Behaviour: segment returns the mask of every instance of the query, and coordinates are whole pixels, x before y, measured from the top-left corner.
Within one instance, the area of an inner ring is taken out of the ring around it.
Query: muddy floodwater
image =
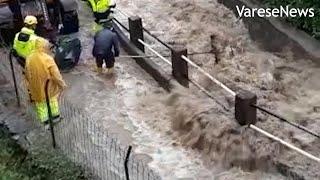
[[[214,50],[215,54],[194,55],[188,57],[232,89],[243,88],[255,92],[258,96],[258,103],[282,115],[290,120],[303,125],[319,134],[319,120],[320,88],[316,80],[320,77],[319,65],[308,59],[294,59],[288,47],[283,47],[282,53],[274,54],[263,51],[249,38],[249,34],[241,19],[237,19],[233,13],[215,0],[201,0],[197,1],[187,0],[162,1],[158,0],[142,0],[138,1],[128,0],[118,0],[118,8],[121,12],[118,17],[138,15],[143,19],[144,26],[154,34],[172,46],[179,45],[185,46],[189,52],[209,52]],[[180,133],[176,138],[186,146],[198,149],[204,154],[212,157],[217,152],[222,150],[212,150],[208,144],[223,145],[216,142],[214,137],[235,126],[227,123],[217,123],[224,118],[233,118],[223,113],[218,107],[211,106],[200,100],[188,101],[181,100],[182,105],[174,104],[180,112],[175,112],[171,118],[183,117],[182,123],[172,127]],[[249,147],[248,152],[256,153],[255,160],[267,158],[265,160],[273,159],[273,162],[281,162],[286,164],[297,172],[301,173],[308,179],[318,179],[320,174],[316,172],[320,165],[281,146],[256,134],[254,138],[250,136],[236,142],[242,146],[242,152],[234,151],[245,156],[240,158],[250,163],[250,157],[246,157],[245,148]],[[301,131],[284,124],[263,114],[259,114],[259,121],[258,126],[308,151],[316,156],[320,156],[319,147],[319,140]],[[221,102],[228,108],[232,109],[233,101],[228,93],[205,78],[202,74],[191,68],[190,76],[210,91]],[[189,117],[195,114],[191,112],[204,111],[203,108],[211,109],[215,114],[215,118],[201,115],[207,121],[194,118]],[[157,43],[150,42],[154,48],[165,54],[169,53],[165,48]],[[165,70],[170,74],[170,68],[160,61],[154,60]],[[192,124],[192,128],[184,126]],[[242,131],[242,136],[247,136]],[[186,97],[180,94],[176,96]],[[190,95],[186,95],[191,99]]]
[[[85,4],[80,4],[80,14],[81,32],[78,34],[82,41],[83,49],[81,64],[75,71],[63,75],[70,86],[65,94],[66,98],[79,107],[83,109],[94,119],[95,123],[102,127],[119,138],[124,145],[133,145],[135,153],[140,154],[142,160],[149,162],[149,166],[161,175],[165,179],[171,179],[188,178],[195,179],[199,178],[206,179],[213,177],[213,172],[208,167],[204,166],[199,153],[190,149],[186,149],[170,136],[170,119],[166,116],[165,105],[159,102],[154,101],[143,103],[151,97],[165,97],[167,94],[152,78],[131,59],[125,58],[118,58],[115,67],[115,75],[111,77],[106,75],[100,76],[93,72],[94,62],[91,55],[92,45],[93,44],[91,31],[93,19],[90,11]],[[125,55],[125,51],[121,51],[121,55]],[[163,126],[154,122],[162,122]]]
[[[81,1],[79,5],[80,31],[77,35],[81,39],[83,49],[79,66],[74,70],[63,75],[69,86],[63,96],[74,105],[90,116],[92,121],[104,131],[113,134],[125,145],[133,145],[133,149],[140,159],[145,162],[164,179],[192,179],[196,180],[217,179],[288,179],[279,173],[279,168],[285,172],[289,169],[307,179],[320,179],[318,164],[260,135],[245,127],[240,127],[233,117],[233,97],[212,83],[194,69],[190,67],[190,77],[197,81],[215,96],[216,101],[210,99],[193,86],[189,89],[177,87],[170,93],[164,91],[133,59],[121,57],[116,59],[114,76],[98,75],[93,71],[95,62],[91,54],[93,42],[93,20],[92,13],[86,3]],[[319,111],[320,96],[317,81],[320,76],[319,67],[307,59],[294,59],[285,48],[281,54],[273,54],[262,51],[250,40],[249,35],[241,20],[237,19],[230,11],[214,0],[209,1],[177,0],[168,1],[152,0],[117,0],[117,7],[123,14],[116,10],[114,16],[126,25],[127,15],[138,15],[143,18],[144,26],[161,39],[171,45],[187,46],[189,52],[212,52],[215,48],[215,54],[194,55],[189,58],[233,89],[241,87],[255,92],[259,98],[259,103],[319,133]],[[260,113],[258,126],[300,147],[319,157],[319,140]],[[169,55],[169,51],[147,37],[147,42],[164,55]],[[156,62],[166,73],[171,73],[171,67],[155,57],[148,60]],[[120,55],[127,55],[122,49]]]

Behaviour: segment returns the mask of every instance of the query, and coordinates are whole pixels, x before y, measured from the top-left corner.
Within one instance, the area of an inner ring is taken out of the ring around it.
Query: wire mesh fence
[[[60,97],[59,102],[60,110],[62,121],[54,125],[54,131],[57,149],[64,153],[69,158],[74,162],[82,167],[87,173],[92,174],[93,179],[110,180],[123,180],[127,179],[134,180],[157,180],[162,178],[144,162],[136,157],[134,153],[128,153],[129,146],[121,144],[119,140],[107,131],[95,123],[94,119],[82,109],[71,103],[71,100],[66,97]],[[26,88],[22,72],[22,68],[16,63],[13,63],[19,96],[21,103],[21,107],[25,108],[26,112],[34,121],[35,126],[44,130],[49,137],[50,135],[50,131],[45,129],[37,120],[34,112],[32,103],[29,100],[29,95]],[[0,69],[13,86],[13,80],[9,58],[9,49],[2,49],[1,54]]]

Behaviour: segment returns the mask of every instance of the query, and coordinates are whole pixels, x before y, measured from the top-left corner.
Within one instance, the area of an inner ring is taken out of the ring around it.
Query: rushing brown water
[[[83,44],[82,65],[69,74],[63,75],[70,85],[65,95],[71,102],[82,108],[93,117],[95,123],[118,137],[124,144],[133,144],[135,152],[146,156],[150,166],[158,172],[163,179],[283,179],[287,179],[277,173],[273,167],[272,162],[283,155],[283,161],[296,163],[303,171],[307,164],[309,177],[317,177],[314,171],[318,166],[294,153],[290,153],[280,145],[258,135],[245,128],[241,128],[233,119],[232,112],[227,112],[212,100],[201,94],[193,88],[189,91],[179,88],[168,94],[161,89],[154,80],[130,59],[118,58],[116,65],[116,73],[114,77],[98,76],[89,68],[93,63],[91,55],[92,43],[92,36],[90,32],[92,19],[89,9],[81,3],[80,10],[81,31],[79,35]],[[151,1],[142,0],[138,1],[118,1],[120,9],[130,14],[138,14],[144,18],[146,27],[163,39],[171,44],[186,45],[191,52],[210,51],[215,46],[219,56],[209,55],[202,55],[190,57],[208,71],[224,81],[225,79],[257,92],[262,99],[261,103],[269,103],[270,107],[275,107],[280,101],[287,105],[277,109],[283,113],[285,108],[296,107],[301,113],[306,112],[295,104],[298,100],[302,100],[290,86],[297,87],[309,87],[309,91],[302,102],[307,102],[311,105],[317,104],[317,96],[310,98],[313,91],[317,91],[316,82],[318,75],[316,67],[312,68],[312,63],[308,61],[296,62],[288,56],[280,57],[261,51],[250,41],[246,30],[240,21],[235,18],[229,11],[214,1],[173,1],[167,2],[156,0]],[[308,136],[303,136],[293,129],[286,128],[283,132],[279,130],[284,125],[274,125],[275,121],[268,121],[259,125],[278,135],[307,148],[311,152],[316,153],[318,146],[310,147],[316,141]],[[196,71],[192,70],[192,76],[198,80],[210,90],[228,107],[232,107],[232,103],[223,91],[206,80]],[[311,120],[319,114],[310,111],[308,125],[317,124]],[[162,67],[170,73],[170,67],[153,58]],[[295,82],[302,74],[305,81],[299,83]],[[154,48],[159,48],[162,53],[169,53],[155,44]],[[262,116],[261,120],[266,120],[266,116]],[[287,72],[293,72],[289,76]]]
[[[207,164],[214,161],[205,162],[198,151],[187,147],[182,143],[180,143],[179,136],[172,129],[171,123],[175,116],[172,112],[173,109],[180,111],[178,106],[184,107],[184,103],[174,105],[167,102],[171,97],[158,86],[155,81],[130,59],[118,58],[116,65],[116,73],[114,77],[101,77],[90,71],[89,65],[93,64],[91,55],[92,41],[92,36],[89,32],[92,21],[86,6],[81,6],[81,14],[80,21],[82,25],[80,35],[84,48],[82,57],[84,65],[65,77],[69,82],[73,84],[66,94],[66,96],[79,106],[85,108],[86,111],[91,113],[92,117],[96,119],[96,123],[100,125],[119,137],[125,143],[133,144],[135,152],[139,154],[150,156],[149,164],[152,168],[159,172],[163,179],[203,179],[228,178],[233,179],[236,177],[243,179],[262,177],[269,179],[273,177],[281,178],[281,176],[261,171],[256,171],[253,173],[247,173],[237,167],[230,168],[230,165],[223,165],[221,160],[214,167]],[[199,106],[199,110],[206,111],[205,107]],[[214,115],[214,112],[207,113]],[[195,118],[199,114],[194,114]]]
[[[239,87],[253,91],[259,96],[258,103],[286,117],[291,120],[301,124],[318,133],[320,124],[317,120],[320,116],[317,110],[320,103],[320,88],[317,84],[317,80],[320,76],[319,66],[308,59],[295,59],[287,48],[283,46],[282,53],[274,54],[263,51],[249,38],[249,34],[241,20],[236,18],[233,13],[215,0],[176,0],[172,1],[148,0],[118,0],[118,9],[129,15],[137,15],[142,17],[144,26],[161,39],[172,45],[183,45],[187,47],[189,52],[206,52],[215,50],[215,54],[195,55],[189,57],[208,72],[221,81],[227,84],[230,88],[235,89]],[[286,164],[293,170],[302,174],[308,179],[318,179],[320,173],[316,173],[319,168],[319,164],[284,148],[279,144],[261,137],[261,135],[239,128],[233,121],[232,112],[227,114],[211,101],[201,100],[197,97],[190,96],[190,92],[184,93],[179,93],[171,96],[173,104],[168,112],[172,127],[172,136],[185,146],[197,149],[204,154],[210,155],[205,158],[212,157],[213,162],[219,161],[226,167],[234,165],[247,169],[270,169],[268,164],[261,163],[269,160]],[[302,148],[319,157],[319,140],[309,135],[265,115],[259,113],[259,121],[258,126]],[[233,108],[233,101],[225,91],[215,85],[194,69],[190,67],[190,76],[208,89],[218,99],[229,108]],[[151,41],[153,47],[164,54],[170,53],[162,46]],[[156,62],[166,71],[170,73],[170,67],[157,59],[151,59]],[[116,17],[125,19],[121,13]],[[230,160],[219,160],[230,156]],[[245,166],[249,161],[253,166]],[[240,157],[232,157],[234,153]],[[192,93],[197,92],[194,88]]]

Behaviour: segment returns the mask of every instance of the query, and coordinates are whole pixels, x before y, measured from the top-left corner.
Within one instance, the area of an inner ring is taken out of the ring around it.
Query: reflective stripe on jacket
[[[44,122],[50,119],[49,118],[47,103],[45,101],[43,102],[36,102],[35,105],[35,109],[38,120],[43,123]],[[49,101],[50,106],[52,115],[53,118],[60,115],[59,106],[58,100],[57,97],[52,97]]]
[[[39,37],[35,35],[34,30],[23,27],[20,32],[15,35],[14,44],[13,42],[13,47],[16,51],[19,56],[25,58],[30,55],[35,48],[35,40]]]

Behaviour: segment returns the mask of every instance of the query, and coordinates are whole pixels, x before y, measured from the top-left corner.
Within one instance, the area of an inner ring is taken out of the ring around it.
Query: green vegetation
[[[315,17],[300,17],[288,18],[285,20],[292,24],[299,29],[300,29],[306,32],[315,38],[319,40],[320,40],[320,5],[319,0],[261,0],[269,7],[273,7],[286,6],[288,5],[293,8],[314,8]]]
[[[76,166],[71,162],[66,160],[66,158],[58,154],[53,151],[51,152],[47,150],[43,149],[33,149],[32,153],[28,153],[22,149],[14,140],[10,139],[10,135],[6,129],[0,126],[0,180],[57,180],[55,179],[64,180],[82,180],[86,179],[83,173],[80,168]]]

